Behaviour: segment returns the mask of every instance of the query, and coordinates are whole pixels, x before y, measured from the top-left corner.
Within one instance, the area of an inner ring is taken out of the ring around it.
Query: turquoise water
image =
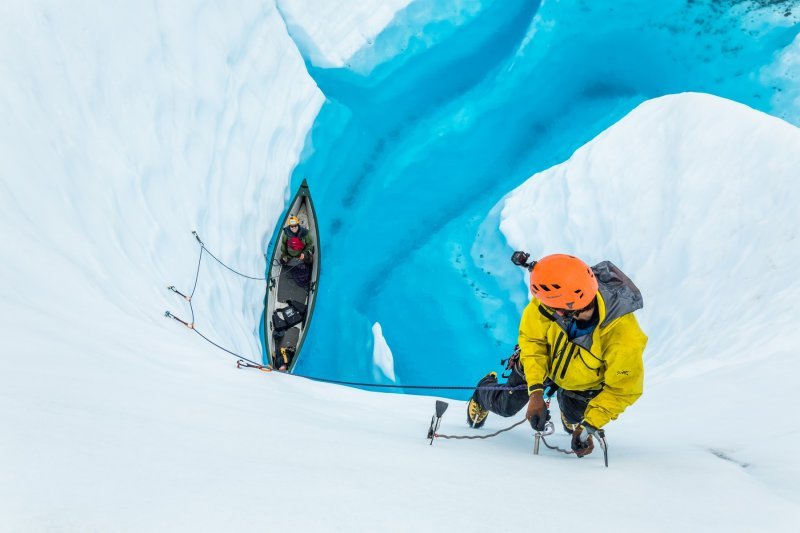
[[[469,385],[497,366],[515,344],[518,319],[526,297],[525,286],[510,290],[501,281],[512,274],[511,253],[489,211],[504,195],[535,173],[567,159],[572,152],[648,98],[684,91],[700,91],[720,95],[768,112],[776,90],[758,74],[798,33],[798,2],[674,1],[584,1],[536,3],[529,0],[450,2],[419,0],[398,14],[390,26],[343,69],[307,68],[328,99],[316,120],[301,161],[292,178],[294,187],[307,178],[319,218],[324,263],[314,320],[296,372],[335,379],[389,382],[373,367],[371,326],[379,321],[393,354],[398,384]]]

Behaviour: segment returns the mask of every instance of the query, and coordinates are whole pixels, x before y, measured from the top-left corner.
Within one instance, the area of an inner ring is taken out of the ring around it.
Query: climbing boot
[[[489,413],[489,411],[479,404],[477,400],[477,391],[470,400],[468,404],[468,411],[467,422],[469,426],[476,429],[483,426]],[[496,383],[497,379],[497,372],[491,372],[479,381],[478,386],[484,385],[490,383]]]
[[[473,397],[469,402],[468,407],[468,412],[467,421],[469,426],[476,429],[483,426],[489,413],[489,411],[483,408]]]

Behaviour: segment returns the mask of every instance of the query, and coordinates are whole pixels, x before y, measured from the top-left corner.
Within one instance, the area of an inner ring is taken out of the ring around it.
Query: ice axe
[[[428,439],[430,439],[430,444],[431,446],[435,437],[441,421],[441,418],[447,409],[449,405],[448,403],[437,399],[435,406],[435,413],[432,417],[427,436]]]
[[[538,456],[539,452],[540,442],[544,436],[548,436],[554,433],[555,431],[553,422],[549,421],[546,421],[544,429],[541,431],[535,430],[535,436],[533,454]]]
[[[588,446],[587,442],[590,435],[594,437],[598,442],[604,454],[604,461],[605,467],[608,467],[608,447],[604,430],[601,429],[591,430],[585,426],[586,431],[582,431],[580,440],[582,445]],[[567,455],[576,453],[574,450],[563,449],[557,446],[551,446],[543,437],[552,433],[545,432],[540,435],[537,431],[534,450],[534,454],[538,454],[538,449],[539,439],[548,448]],[[547,423],[553,425],[550,421]]]
[[[605,433],[603,429],[592,430],[591,433],[587,427],[587,431],[581,434],[581,442],[584,443],[588,439],[589,433],[596,438],[602,450],[604,455],[604,459],[605,467],[608,467],[608,450],[607,443],[605,437]]]

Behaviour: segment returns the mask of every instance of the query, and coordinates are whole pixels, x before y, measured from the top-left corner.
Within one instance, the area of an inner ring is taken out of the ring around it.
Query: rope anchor
[[[171,318],[179,322],[188,328],[194,330],[194,324],[189,322],[187,322],[174,315],[169,311],[167,311],[169,310],[165,311],[164,316],[168,318]]]
[[[192,297],[184,294],[179,291],[175,288],[176,287],[172,285],[167,287],[167,289],[183,297],[187,302],[191,302],[192,301]]]
[[[268,365],[264,365],[252,364],[245,361],[246,360],[239,359],[236,364],[238,369],[245,368],[255,368],[262,371],[267,372],[271,372],[275,369]]]

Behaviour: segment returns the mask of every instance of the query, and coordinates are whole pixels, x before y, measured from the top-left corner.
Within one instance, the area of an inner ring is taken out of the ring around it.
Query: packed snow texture
[[[764,82],[775,85],[778,89],[772,100],[772,104],[778,115],[795,124],[800,124],[800,33],[794,41],[777,55],[773,63],[762,69],[761,75]]]
[[[190,321],[188,303],[165,289],[169,284],[188,295],[198,273],[200,282],[193,301],[199,330],[232,351],[259,358],[258,326],[263,306],[264,284],[235,277],[206,256],[198,272],[199,245],[190,232],[195,229],[213,252],[244,273],[263,277],[265,245],[284,207],[289,177],[323,99],[273,2],[244,1],[235,6],[189,2],[158,3],[10,1],[0,5],[0,191],[3,259],[0,263],[0,318],[3,330],[0,363],[0,453],[4,464],[0,481],[0,530],[7,531],[263,530],[263,526],[292,523],[291,504],[281,502],[282,517],[268,519],[261,511],[271,492],[265,470],[248,466],[250,456],[269,469],[279,452],[278,437],[288,429],[264,423],[274,403],[261,376],[248,376],[232,367],[233,360],[163,314],[167,309]],[[377,0],[326,14],[326,22],[336,29],[338,17],[356,17],[382,3]],[[366,36],[377,34],[383,27],[360,26]]]
[[[359,1],[359,7],[348,5],[345,10],[341,3],[328,0],[277,0],[277,6],[285,21],[288,31],[297,44],[304,57],[317,67],[339,67],[345,65],[356,52],[373,44],[375,36],[392,20],[396,12],[408,5],[411,0],[373,0],[366,5]]]
[[[537,253],[577,245],[588,259],[614,259],[641,285],[647,298],[642,320],[651,337],[646,396],[609,429],[612,467],[604,470],[598,453],[579,461],[549,452],[531,456],[531,430],[519,429],[488,441],[438,441],[431,448],[423,437],[433,405],[432,398],[376,394],[237,368],[230,358],[161,313],[167,308],[187,319],[187,303],[164,289],[168,283],[187,293],[194,283],[199,246],[189,232],[195,228],[208,246],[229,264],[256,277],[264,271],[263,247],[284,206],[288,179],[323,97],[311,80],[275,4],[252,1],[228,4],[12,1],[0,6],[0,210],[3,232],[0,382],[0,528],[4,531],[328,531],[487,530],[507,509],[531,509],[502,519],[506,530],[529,531],[534,514],[555,522],[578,513],[599,530],[782,530],[798,513],[797,463],[786,446],[793,438],[789,376],[797,366],[789,354],[790,303],[797,289],[787,261],[798,256],[791,228],[797,228],[797,183],[788,177],[800,151],[798,129],[737,105],[694,94],[645,104],[562,166],[536,177],[504,204],[503,228],[511,242]],[[195,304],[198,328],[233,350],[258,355],[257,330],[264,285],[236,278],[212,261],[203,261]],[[338,15],[367,20],[376,0],[325,13],[334,29]],[[464,403],[453,402],[441,431],[464,434]],[[536,231],[520,230],[533,209],[550,214],[552,221],[536,217]],[[344,58],[352,51],[324,49],[325,58]],[[512,422],[490,417],[484,433]],[[282,0],[284,11],[303,11]],[[580,485],[583,495],[563,494]],[[312,33],[323,43],[322,25]],[[578,205],[594,215],[566,209]],[[625,204],[618,217],[611,206]]]
[[[4,31],[0,32],[2,125],[0,140],[5,251],[14,261],[3,261],[3,318],[12,335],[4,339],[13,353],[43,354],[62,349],[64,340],[81,331],[80,357],[100,358],[114,346],[126,346],[134,353],[154,354],[152,343],[167,341],[167,354],[196,349],[160,315],[169,308],[188,320],[186,306],[164,288],[171,283],[186,294],[192,288],[199,249],[190,232],[195,229],[214,252],[245,273],[264,277],[264,248],[284,204],[287,179],[322,100],[274,7],[248,1],[236,9],[208,4],[140,5],[134,2],[66,4],[19,2],[13,8],[5,4]],[[257,328],[263,300],[263,283],[244,282],[205,262],[195,303],[203,331],[235,351],[259,355]]]

